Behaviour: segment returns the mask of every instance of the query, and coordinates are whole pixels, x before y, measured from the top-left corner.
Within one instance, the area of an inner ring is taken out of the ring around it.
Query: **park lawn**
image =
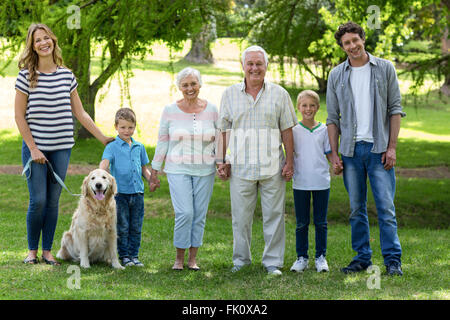
[[[162,176],[162,187],[155,193],[145,193],[145,217],[142,235],[141,259],[146,266],[141,269],[132,267],[120,272],[104,264],[93,265],[90,270],[81,270],[80,290],[68,288],[72,274],[68,268],[72,263],[64,262],[61,267],[55,268],[42,264],[36,266],[24,265],[20,262],[27,254],[26,227],[26,215],[28,196],[25,182],[22,177],[11,175],[0,175],[0,196],[2,200],[2,208],[0,218],[0,299],[258,299],[450,299],[449,241],[447,191],[449,187],[449,180],[398,179],[397,213],[399,224],[399,235],[404,252],[402,260],[404,276],[392,278],[383,274],[385,270],[380,252],[378,230],[375,221],[373,199],[369,197],[369,210],[374,264],[380,268],[381,276],[380,289],[369,289],[367,283],[373,274],[363,273],[346,277],[338,269],[348,264],[353,256],[350,240],[350,229],[347,222],[348,208],[347,200],[341,177],[333,177],[329,211],[328,246],[327,256],[331,272],[326,274],[319,274],[314,271],[312,258],[309,270],[301,274],[293,274],[288,270],[295,259],[295,221],[291,185],[287,184],[286,215],[286,247],[284,273],[280,278],[269,278],[260,264],[264,245],[259,203],[254,217],[252,249],[253,264],[238,274],[231,274],[232,236],[228,182],[216,181],[209,209],[203,245],[199,252],[198,262],[202,269],[199,273],[189,271],[175,272],[170,269],[175,257],[173,243],[173,214],[166,180]],[[60,214],[54,241],[54,253],[59,249],[62,233],[69,228],[72,214],[76,207],[78,199],[63,191],[60,203]],[[71,191],[78,192],[83,176],[67,176],[66,182]],[[310,256],[314,256],[314,226],[310,227]],[[424,197],[416,197],[419,191]]]
[[[402,278],[381,276],[380,289],[368,289],[369,273],[345,277],[338,269],[347,265],[354,254],[351,248],[348,220],[348,196],[343,186],[342,177],[333,177],[329,211],[328,258],[331,270],[329,274],[318,274],[312,268],[303,274],[293,274],[288,271],[295,258],[295,220],[291,184],[287,183],[286,212],[286,247],[284,273],[280,278],[269,278],[260,265],[263,246],[261,211],[258,203],[254,221],[252,249],[254,265],[237,274],[231,274],[232,238],[228,182],[216,181],[208,215],[204,243],[198,256],[202,272],[173,272],[170,268],[174,260],[172,207],[166,180],[162,177],[162,187],[155,194],[145,193],[145,217],[141,257],[146,266],[142,269],[114,270],[103,264],[81,271],[81,290],[74,290],[67,288],[69,262],[57,269],[42,264],[37,266],[25,266],[21,262],[26,255],[26,213],[28,202],[26,183],[22,177],[11,175],[0,175],[0,299],[334,299],[450,299],[449,266],[449,179],[436,180],[397,177],[396,205],[400,239],[404,253],[402,261],[405,274]],[[438,166],[449,166],[450,151],[449,112],[450,104],[433,92],[428,96],[423,95],[416,101],[404,94],[403,104],[407,117],[403,119],[397,151],[397,166],[407,168]],[[187,52],[175,53],[173,63],[169,62],[167,49],[159,45],[153,55],[142,60],[132,59],[133,76],[130,86],[133,109],[138,113],[138,126],[135,138],[145,144],[150,160],[153,156],[160,114],[163,106],[176,98],[177,92],[173,85],[174,75],[168,72],[171,67],[176,73],[188,64],[177,60]],[[238,60],[243,45],[223,38],[214,46],[215,65],[197,66],[205,77],[201,95],[217,104],[225,87],[243,79]],[[96,122],[103,131],[114,136],[113,120],[114,110],[127,103],[120,95],[122,88],[114,78],[99,94],[96,110]],[[21,165],[21,139],[16,128],[8,127],[0,132],[0,165]],[[104,148],[95,138],[77,142],[72,152],[71,164],[98,165]],[[62,233],[69,228],[71,216],[77,204],[77,199],[63,191],[60,203],[60,216],[54,242],[54,252],[58,250]],[[376,209],[369,191],[368,208],[374,254],[373,261],[384,272],[376,223]],[[67,176],[66,182],[72,192],[79,192],[83,176]],[[326,119],[325,95],[321,95],[321,107],[316,118],[323,123]],[[300,88],[287,88],[294,103]],[[100,59],[93,59],[93,75],[99,72]],[[314,226],[310,228],[310,248],[314,248]],[[18,71],[11,67],[8,76],[15,80]],[[269,77],[276,78],[276,72],[269,70]],[[304,84],[315,86],[312,81]]]

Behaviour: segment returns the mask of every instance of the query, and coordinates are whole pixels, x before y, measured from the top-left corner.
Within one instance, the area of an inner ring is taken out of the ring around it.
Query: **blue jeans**
[[[206,222],[206,216],[210,199],[212,194],[215,174],[204,176],[194,176],[182,174],[167,174],[171,197],[172,202],[175,214],[174,239],[173,243],[176,248],[185,249],[192,247],[199,248],[202,244],[204,230]]]
[[[128,194],[119,193],[115,196],[117,213],[117,243],[119,258],[129,257],[130,258],[137,258],[141,242],[141,233],[144,215],[144,196],[142,193]]]
[[[58,212],[59,200],[62,188],[58,183],[54,184],[47,178],[47,165],[31,162],[31,168],[26,172],[29,195],[29,203],[26,220],[27,226],[28,250],[38,250],[40,235],[42,231],[42,250],[51,250],[58,217]],[[41,151],[51,164],[56,174],[63,180],[65,179],[71,153],[71,149],[53,151]],[[22,161],[24,167],[32,155],[26,145],[23,141],[22,150]]]
[[[344,167],[344,183],[349,195],[351,212],[350,217],[352,247],[357,253],[353,260],[368,263],[371,259],[372,251],[370,247],[369,222],[367,212],[367,177],[368,175],[377,211],[380,234],[380,243],[385,265],[387,265],[394,261],[400,262],[402,252],[399,239],[397,233],[397,224],[394,204],[395,190],[395,175],[394,168],[389,170],[385,170],[381,161],[382,154],[371,153],[372,143],[362,141],[356,143],[353,157],[348,157],[342,156]]]
[[[301,190],[293,189],[296,218],[296,247],[297,257],[303,257],[308,259],[308,232],[310,221],[310,212],[311,194],[313,198],[313,219],[315,227],[315,240],[316,250],[315,257],[326,256],[327,240],[327,212],[330,189],[313,191]]]

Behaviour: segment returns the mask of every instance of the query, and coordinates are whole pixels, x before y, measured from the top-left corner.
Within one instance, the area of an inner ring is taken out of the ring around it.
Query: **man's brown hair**
[[[359,35],[362,40],[365,40],[365,33],[362,27],[359,25],[351,21],[339,26],[338,30],[335,32],[334,36],[338,45],[342,48],[342,43],[341,39],[344,34],[347,33],[355,33]]]

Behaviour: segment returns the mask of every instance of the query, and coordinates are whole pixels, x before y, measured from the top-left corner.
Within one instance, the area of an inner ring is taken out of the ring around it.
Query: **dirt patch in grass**
[[[446,166],[440,166],[436,167],[414,168],[395,168],[397,176],[408,178],[414,178],[437,179],[450,179],[450,169]],[[98,167],[94,165],[86,165],[72,164],[74,165],[69,165],[68,172],[69,175],[87,175],[89,172]],[[22,166],[12,165],[4,165],[0,167],[0,174],[21,174],[23,169]]]

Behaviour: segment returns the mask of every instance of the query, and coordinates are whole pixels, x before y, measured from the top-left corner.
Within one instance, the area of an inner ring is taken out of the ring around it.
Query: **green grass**
[[[155,193],[145,192],[145,217],[142,236],[141,259],[146,266],[141,269],[132,268],[119,272],[104,264],[93,265],[91,269],[81,271],[81,290],[71,290],[67,286],[69,262],[56,269],[46,265],[27,266],[20,263],[27,253],[26,226],[26,214],[28,203],[28,193],[25,179],[15,175],[0,175],[0,299],[258,299],[450,299],[449,237],[450,213],[449,197],[450,179],[422,179],[397,177],[396,209],[403,254],[402,263],[405,276],[392,278],[381,275],[381,290],[369,290],[366,283],[370,275],[366,273],[345,277],[338,269],[347,265],[353,256],[348,218],[349,209],[348,198],[341,176],[332,178],[328,218],[329,223],[327,257],[332,272],[318,275],[312,268],[303,274],[292,274],[288,270],[295,259],[295,218],[291,182],[286,185],[286,247],[284,273],[280,278],[268,278],[261,265],[261,258],[264,247],[260,202],[255,212],[252,247],[253,264],[238,274],[230,274],[232,251],[231,207],[228,182],[216,181],[209,209],[203,245],[199,252],[200,272],[174,272],[170,269],[175,257],[175,250],[172,243],[174,220],[169,191],[165,177],[161,177],[162,187]],[[448,125],[450,118],[450,103],[433,92],[429,96],[421,95],[415,103],[409,95],[402,98],[407,117],[402,119],[402,128],[397,150],[397,167],[409,168],[439,166],[450,166],[450,132]],[[225,42],[225,51],[218,42],[214,56],[220,56],[221,65],[196,65],[203,75],[212,76],[209,85],[227,86],[243,79],[238,69],[223,67],[240,56],[232,43]],[[0,130],[0,165],[20,165],[22,140],[15,129]],[[104,148],[95,138],[77,142],[72,151],[71,164],[98,165]],[[72,214],[76,208],[78,199],[63,191],[60,202],[60,213],[54,241],[54,253],[59,249],[62,233],[69,228]],[[144,60],[132,59],[133,70],[150,70],[164,73],[170,71],[170,64],[162,48],[156,47],[155,55]],[[383,260],[381,256],[375,206],[371,192],[368,192],[368,207],[374,263],[384,272]],[[66,177],[66,183],[72,192],[79,193],[83,176],[75,175]],[[189,64],[179,59],[184,53],[175,53],[173,67],[176,73]],[[321,106],[316,119],[325,123],[326,115],[325,95],[321,95]],[[314,252],[314,226],[310,225],[310,257]],[[300,88],[287,88],[295,105]],[[100,72],[100,59],[94,59],[92,68],[93,76]],[[7,70],[8,76],[17,77],[17,66],[10,66]],[[152,159],[155,146],[146,145],[148,156]]]
[[[131,268],[119,272],[104,264],[94,264],[90,270],[81,270],[81,289],[77,290],[67,288],[67,282],[71,274],[66,272],[71,263],[65,262],[58,269],[46,265],[30,266],[23,265],[21,261],[26,255],[26,214],[27,200],[26,183],[20,176],[0,175],[0,196],[2,200],[2,212],[0,222],[0,299],[263,299],[450,299],[448,262],[450,258],[448,248],[449,234],[448,229],[438,230],[430,228],[430,221],[422,221],[415,227],[399,227],[399,235],[404,252],[402,262],[405,274],[402,278],[385,276],[382,256],[379,248],[378,227],[371,226],[371,245],[373,249],[373,263],[381,268],[381,290],[368,289],[367,284],[370,274],[364,273],[352,276],[344,276],[338,269],[347,264],[354,254],[351,248],[349,226],[339,222],[338,215],[346,219],[344,196],[338,186],[342,184],[339,177],[333,181],[329,223],[327,256],[331,270],[329,274],[317,274],[312,268],[301,274],[293,274],[287,271],[295,259],[295,222],[292,209],[292,194],[287,192],[285,273],[279,278],[269,278],[260,265],[264,244],[260,209],[258,208],[254,219],[252,248],[253,264],[238,274],[230,274],[232,250],[232,234],[228,191],[224,192],[228,187],[227,183],[216,181],[205,230],[204,244],[200,250],[198,260],[202,268],[201,272],[174,272],[170,269],[175,257],[175,250],[172,244],[173,234],[173,218],[166,180],[162,180],[162,187],[157,193],[145,195],[145,217],[142,236],[141,259],[145,265],[143,269]],[[400,193],[409,200],[414,199],[414,192],[438,184],[438,189],[423,195],[427,200],[422,204],[418,201],[408,204],[425,216],[427,209],[441,205],[445,198],[439,200],[432,194],[449,190],[448,182],[440,185],[438,181],[416,180],[413,184],[406,180],[399,180]],[[63,192],[60,205],[60,215],[55,236],[54,251],[59,249],[62,233],[69,228],[72,214],[78,200]],[[82,182],[83,176],[68,176],[67,181],[69,188],[76,191]],[[404,209],[397,207],[399,223],[408,225]],[[310,226],[310,255],[314,252],[314,227]],[[439,219],[446,218],[448,206],[439,214]],[[397,203],[404,201],[403,197],[399,197]]]

